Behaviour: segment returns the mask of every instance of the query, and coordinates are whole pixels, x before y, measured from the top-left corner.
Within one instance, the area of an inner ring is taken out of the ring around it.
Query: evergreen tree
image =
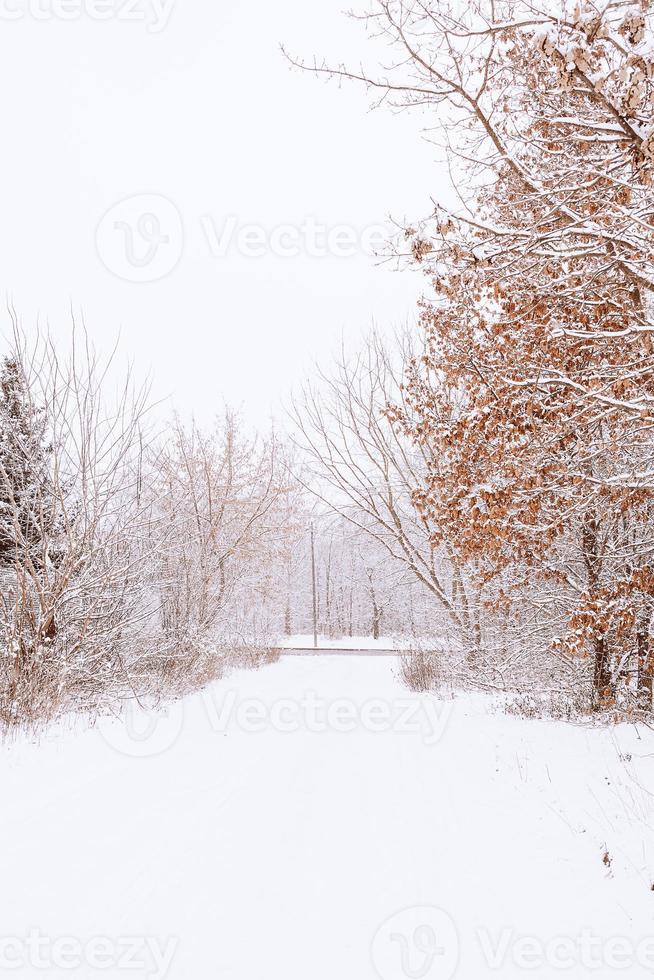
[[[41,569],[53,558],[52,549],[53,534],[57,520],[57,510],[55,506],[50,465],[52,449],[48,444],[45,410],[34,403],[20,361],[11,355],[3,359],[0,374],[0,567],[14,567],[18,564],[29,569]]]

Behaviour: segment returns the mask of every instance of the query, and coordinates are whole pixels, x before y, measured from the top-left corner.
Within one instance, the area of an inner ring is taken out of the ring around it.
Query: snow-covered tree
[[[14,355],[3,358],[0,370],[0,566],[13,569],[17,563],[29,570],[35,571],[56,557],[56,531],[58,519],[52,476],[52,448],[48,442],[47,421],[44,408],[35,404],[19,360]]]
[[[371,539],[359,549],[378,569],[384,556],[402,582],[415,582],[432,598],[432,629],[449,634],[454,642],[472,655],[481,652],[480,615],[482,601],[478,586],[465,574],[448,539],[433,547],[430,524],[413,499],[413,491],[427,479],[430,462],[430,447],[415,442],[390,421],[387,410],[392,401],[410,416],[412,406],[404,399],[403,380],[416,340],[410,330],[394,340],[386,341],[376,332],[369,336],[360,349],[349,356],[344,350],[329,370],[324,370],[319,383],[307,384],[295,403],[294,417],[297,443],[304,452],[307,485],[322,504],[351,524],[359,542]],[[370,589],[364,578],[359,584],[364,593]]]
[[[227,411],[207,433],[194,423],[186,427],[178,419],[166,433],[165,443],[154,451],[151,465],[155,512],[166,527],[167,544],[160,549],[154,576],[161,603],[164,630],[171,642],[171,657],[176,657],[178,647],[187,650],[191,658],[206,649],[216,650],[217,644],[252,642],[263,635],[270,640],[271,606],[279,614],[286,577],[285,566],[294,533],[296,488],[291,478],[283,447],[273,435],[267,441],[247,433],[235,413]]]
[[[13,513],[5,534],[15,536],[4,550],[0,623],[3,669],[0,679],[0,715],[9,723],[38,720],[72,708],[96,708],[104,700],[153,684],[147,661],[156,660],[156,610],[147,576],[153,530],[149,503],[141,492],[144,422],[147,409],[147,390],[133,385],[129,373],[117,398],[108,393],[106,381],[112,360],[102,363],[86,341],[80,345],[75,335],[68,355],[59,354],[49,337],[39,337],[31,346],[16,326],[4,377],[2,449],[3,482]]]
[[[653,663],[649,633],[653,606],[651,494],[654,483],[654,361],[652,307],[654,292],[654,58],[652,12],[650,3],[555,2],[542,9],[525,0],[476,0],[464,5],[443,0],[380,0],[366,20],[399,55],[392,68],[374,72],[314,66],[312,70],[365,83],[382,101],[427,114],[431,135],[444,149],[461,205],[455,209],[437,203],[431,216],[405,229],[406,255],[422,267],[432,288],[422,307],[427,350],[412,364],[401,401],[389,414],[429,456],[425,478],[415,483],[414,501],[431,530],[433,546],[448,542],[458,558],[494,587],[506,609],[527,618],[526,636],[563,657],[591,657],[595,702],[612,703],[622,679],[651,707]]]

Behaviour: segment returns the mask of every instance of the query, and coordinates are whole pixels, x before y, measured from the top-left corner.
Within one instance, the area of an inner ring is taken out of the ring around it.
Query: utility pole
[[[312,586],[313,612],[313,646],[316,650],[318,646],[317,604],[316,572],[315,555],[314,528],[313,521],[310,526],[311,552]]]

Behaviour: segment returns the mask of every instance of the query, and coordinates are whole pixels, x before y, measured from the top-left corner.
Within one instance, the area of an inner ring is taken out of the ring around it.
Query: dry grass
[[[442,665],[442,654],[440,650],[431,649],[413,648],[403,653],[400,658],[400,675],[405,684],[414,692],[425,692],[435,689],[441,681],[443,676]]]
[[[5,655],[4,669],[0,675],[0,733],[6,735],[23,730],[34,731],[66,715],[85,715],[92,719],[106,712],[108,707],[130,697],[153,704],[162,704],[201,690],[234,669],[256,669],[278,660],[281,652],[273,647],[243,643],[236,645],[199,649],[188,646],[166,656],[139,657],[134,667],[109,661],[68,664],[52,655],[54,651],[45,651]]]

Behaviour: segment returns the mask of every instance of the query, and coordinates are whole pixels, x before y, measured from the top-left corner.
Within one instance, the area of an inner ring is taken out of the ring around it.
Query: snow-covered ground
[[[184,980],[366,980],[517,978],[651,977],[654,955],[654,750],[651,732],[627,726],[602,730],[493,714],[486,698],[468,697],[454,702],[410,695],[395,678],[396,658],[327,656],[289,657],[258,672],[239,672],[171,710],[166,718],[134,715],[85,731],[52,732],[39,746],[24,741],[1,750],[0,972],[14,977],[83,978],[151,977]]]

